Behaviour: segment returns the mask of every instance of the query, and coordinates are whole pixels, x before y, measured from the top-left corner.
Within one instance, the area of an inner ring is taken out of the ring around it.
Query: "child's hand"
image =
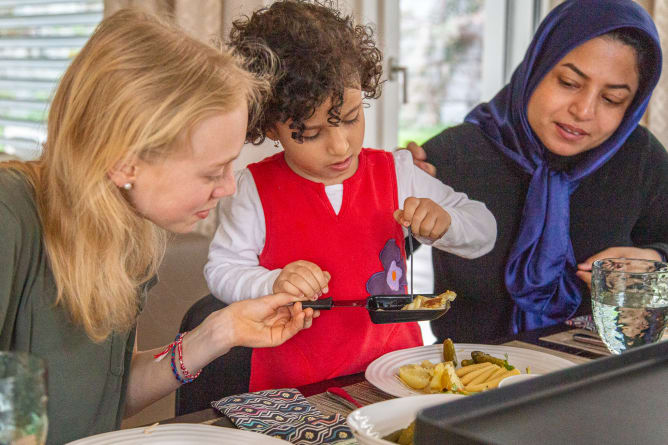
[[[448,229],[451,223],[451,218],[448,212],[433,201],[427,198],[422,198],[408,197],[404,203],[404,208],[395,210],[394,217],[397,222],[405,227],[411,227],[413,234],[432,240],[436,240],[442,237]]]
[[[276,293],[284,292],[299,296],[303,296],[315,300],[324,293],[330,292],[327,286],[331,277],[328,272],[322,271],[320,267],[310,261],[299,260],[286,265],[277,278],[273,285],[273,292]]]

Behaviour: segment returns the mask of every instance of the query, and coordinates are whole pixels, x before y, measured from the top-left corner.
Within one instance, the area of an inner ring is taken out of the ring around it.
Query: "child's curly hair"
[[[331,107],[328,111],[328,123],[335,126],[339,124],[344,88],[350,87],[362,89],[365,98],[379,98],[381,91],[382,53],[376,46],[371,26],[354,25],[352,17],[343,15],[328,1],[309,3],[303,0],[282,0],[233,22],[230,34],[230,47],[250,61],[246,68],[255,73],[267,73],[267,54],[258,57],[258,47],[268,47],[277,56],[279,65],[273,82],[272,95],[267,98],[263,112],[254,125],[248,127],[247,140],[255,144],[263,143],[267,131],[275,123],[292,119],[292,139],[303,142],[304,121],[308,120],[322,103],[331,98]]]

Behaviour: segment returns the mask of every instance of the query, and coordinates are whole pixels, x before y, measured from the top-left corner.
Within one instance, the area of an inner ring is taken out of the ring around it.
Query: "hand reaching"
[[[425,150],[413,141],[412,141],[407,144],[406,149],[411,153],[413,157],[413,161],[415,165],[430,175],[435,177],[437,172],[436,168],[433,164],[426,162],[427,156]]]
[[[303,298],[283,293],[239,301],[211,314],[193,333],[202,330],[209,335],[209,348],[213,349],[220,344],[223,350],[216,353],[214,357],[226,352],[229,348],[235,346],[258,347],[271,347],[280,345],[289,339],[301,330],[309,328],[312,324],[313,318],[319,317],[319,311],[314,311],[310,308],[303,310],[300,302]]]
[[[578,270],[575,274],[591,288],[591,272],[593,262],[599,259],[612,258],[631,258],[661,261],[661,257],[657,251],[653,249],[647,249],[632,247],[610,247],[590,257],[578,265]]]
[[[404,208],[395,210],[394,217],[397,222],[405,227],[411,227],[413,234],[432,240],[436,240],[442,237],[448,229],[451,223],[451,217],[447,211],[430,199],[426,198],[421,198],[409,197],[404,202]]]
[[[317,265],[311,262],[302,260],[299,260],[288,264],[283,268],[273,285],[273,293],[284,292],[298,296],[302,295],[309,299],[315,300],[324,293],[330,292],[327,286],[331,276],[328,272],[324,271]]]

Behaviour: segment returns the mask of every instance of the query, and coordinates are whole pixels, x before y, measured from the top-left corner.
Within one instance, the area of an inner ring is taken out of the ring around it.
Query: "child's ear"
[[[109,170],[107,174],[110,180],[119,188],[127,188],[127,184],[132,184],[136,181],[137,169],[138,169],[135,163],[129,160],[120,160]]]
[[[275,129],[273,128],[271,128],[266,130],[266,136],[270,139],[274,141],[277,141],[278,139],[278,135]]]

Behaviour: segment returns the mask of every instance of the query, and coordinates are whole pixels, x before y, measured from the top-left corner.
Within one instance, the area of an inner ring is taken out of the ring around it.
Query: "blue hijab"
[[[535,329],[558,323],[572,317],[583,299],[575,272],[577,267],[569,232],[570,196],[578,186],[581,180],[599,168],[613,156],[636,127],[644,112],[660,75],[661,55],[658,33],[651,18],[642,7],[630,0],[570,0],[556,7],[541,23],[522,62],[515,71],[510,82],[488,103],[481,104],[471,111],[465,120],[480,126],[484,133],[504,155],[510,158],[531,176],[518,236],[510,252],[505,271],[506,286],[515,304],[512,323],[513,332]],[[532,131],[527,118],[527,106],[530,96],[544,76],[569,52],[586,41],[619,28],[635,28],[645,35],[650,57],[650,71],[645,82],[639,88],[621,123],[613,135],[599,146],[584,153],[573,167],[566,171],[552,169],[547,160],[546,149]]]

